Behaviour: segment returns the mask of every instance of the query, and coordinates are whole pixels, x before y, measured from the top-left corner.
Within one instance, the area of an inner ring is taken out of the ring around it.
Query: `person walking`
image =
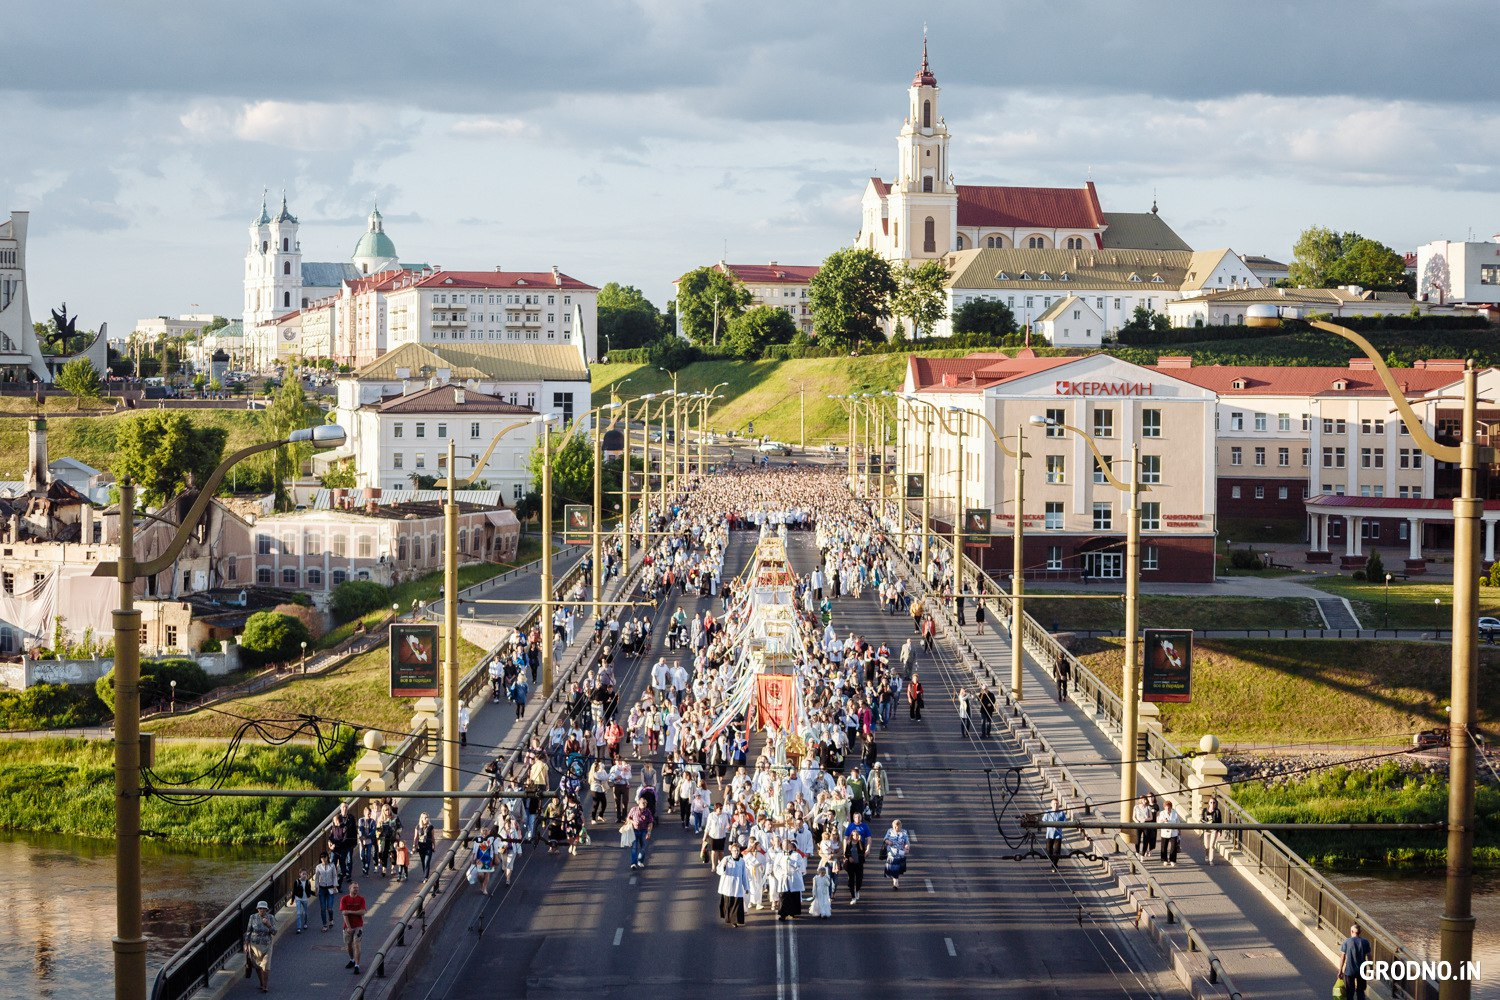
[[[300,934],[308,927],[308,910],[312,899],[316,894],[316,890],[305,869],[299,869],[291,888],[290,899],[295,909],[295,933]]]
[[[1059,656],[1054,663],[1053,674],[1057,689],[1057,702],[1062,703],[1068,702],[1068,685],[1070,678],[1071,666],[1066,656]]]
[[[811,916],[821,919],[827,919],[831,917],[831,896],[833,885],[833,879],[830,869],[827,865],[821,865],[813,882],[813,892],[809,912]]]
[[[847,827],[843,838],[844,856],[844,869],[848,877],[851,898],[849,905],[854,905],[858,902],[863,883],[865,865],[869,847],[869,828],[862,822],[862,818],[856,815],[853,822]]]
[[[470,712],[467,704],[460,704],[457,713],[458,729],[460,741],[460,746],[463,747],[467,745],[467,733],[470,722]]]
[[[314,868],[314,885],[318,896],[320,917],[323,931],[329,931],[333,925],[335,909],[335,898],[337,894],[340,879],[337,865],[333,862],[327,852],[323,852],[320,856],[318,865]]]
[[[980,724],[981,738],[988,739],[992,734],[996,705],[995,696],[986,685],[981,691],[979,698]]]
[[[783,839],[772,856],[771,865],[772,880],[779,895],[777,911],[779,920],[793,920],[802,912],[801,897],[805,887],[805,860],[790,839]]]
[[[961,739],[969,736],[972,728],[971,719],[970,697],[965,689],[960,688],[957,697],[957,707]]]
[[[907,868],[910,845],[910,836],[903,830],[902,820],[896,819],[884,837],[885,874],[891,879],[893,890],[899,890],[899,880]]]
[[[718,886],[720,918],[730,927],[741,927],[745,921],[745,897],[748,887],[746,864],[737,841],[729,843],[728,855],[718,862],[716,869],[719,879]]]
[[[270,912],[267,901],[259,901],[256,905],[256,912],[249,918],[244,941],[248,977],[252,967],[258,976],[260,993],[268,993],[269,968],[271,953],[275,938],[275,918]]]
[[[923,705],[923,687],[917,675],[913,673],[907,688],[907,695],[909,703],[909,715],[911,720],[920,722]]]
[[[1171,800],[1165,800],[1157,821],[1164,825],[1160,832],[1160,858],[1166,867],[1176,867],[1180,843],[1180,831],[1175,827],[1183,822],[1183,817],[1177,811]]]
[[[888,780],[883,764],[877,761],[873,765],[870,771],[867,782],[867,789],[869,812],[872,818],[879,818],[883,807],[883,803],[888,791]]]
[[[418,856],[422,869],[424,882],[430,876],[432,859],[435,847],[435,830],[428,813],[420,813],[419,821],[413,835],[413,846]]]
[[[1362,936],[1358,923],[1351,925],[1348,937],[1340,944],[1339,974],[1344,986],[1344,996],[1350,1000],[1367,1000],[1368,982],[1362,974],[1363,966],[1371,959],[1372,949],[1370,941]]]
[[[339,910],[342,917],[345,946],[349,957],[346,968],[352,970],[355,975],[360,974],[360,955],[362,934],[366,909],[366,899],[359,893],[360,888],[358,882],[351,882],[348,893],[339,901]]]
[[[1205,798],[1201,813],[1201,823],[1217,826],[1223,822],[1223,814],[1215,795],[1210,795]],[[1202,833],[1205,857],[1209,865],[1215,865],[1215,855],[1222,832],[1216,829],[1204,829]]]
[[[1062,848],[1063,832],[1060,828],[1048,825],[1045,829],[1045,839],[1046,853],[1051,865],[1052,871],[1057,872]],[[1054,797],[1050,802],[1049,810],[1043,814],[1041,818],[1043,823],[1067,821],[1069,817],[1066,811],[1062,809],[1058,799]]]
[[[637,800],[637,804],[629,811],[626,820],[632,835],[631,869],[641,869],[647,866],[647,844],[651,838],[655,822],[655,818],[645,797],[641,796]]]

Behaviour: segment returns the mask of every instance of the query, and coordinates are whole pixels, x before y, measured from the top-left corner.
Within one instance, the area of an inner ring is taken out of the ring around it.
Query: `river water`
[[[1377,875],[1336,874],[1330,878],[1342,891],[1390,932],[1400,938],[1415,958],[1437,961],[1439,953],[1439,920],[1444,908],[1444,877],[1442,873],[1402,876],[1382,873]],[[1486,871],[1476,876],[1473,903],[1476,920],[1474,956],[1481,964],[1483,979],[1473,986],[1472,997],[1500,1000],[1500,872]]]
[[[114,858],[112,842],[54,835],[0,834],[0,998],[105,998],[112,995],[113,965],[111,942],[115,927]],[[285,852],[277,848],[169,848],[147,840],[142,844],[149,977],[213,915],[235,898],[254,876],[268,867]]]

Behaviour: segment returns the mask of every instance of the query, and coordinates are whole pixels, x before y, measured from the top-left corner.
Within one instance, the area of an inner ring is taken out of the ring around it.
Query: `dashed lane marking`
[[[613,940],[613,946],[620,946],[623,937],[624,929],[623,927],[618,927],[615,932]],[[951,948],[951,941],[950,943],[950,950]]]
[[[929,894],[935,894],[935,889],[931,880],[929,879],[924,879],[926,889]]]
[[[945,938],[944,940],[949,957],[956,957],[957,955],[955,944],[951,938]]]

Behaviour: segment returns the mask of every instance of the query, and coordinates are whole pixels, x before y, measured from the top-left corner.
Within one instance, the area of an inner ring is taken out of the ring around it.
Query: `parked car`
[[[791,454],[790,446],[781,442],[771,440],[767,440],[758,445],[758,450],[763,453],[768,455],[772,454],[780,456],[786,456]]]
[[[1481,638],[1488,642],[1492,642],[1500,637],[1500,618],[1486,616],[1478,618],[1477,627]]]

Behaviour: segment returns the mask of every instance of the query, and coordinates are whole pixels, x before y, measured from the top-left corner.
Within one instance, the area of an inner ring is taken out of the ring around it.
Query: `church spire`
[[[937,82],[929,67],[926,25],[924,23],[923,32],[922,62],[919,70],[913,79],[912,86],[926,86],[933,87],[937,86]]]

